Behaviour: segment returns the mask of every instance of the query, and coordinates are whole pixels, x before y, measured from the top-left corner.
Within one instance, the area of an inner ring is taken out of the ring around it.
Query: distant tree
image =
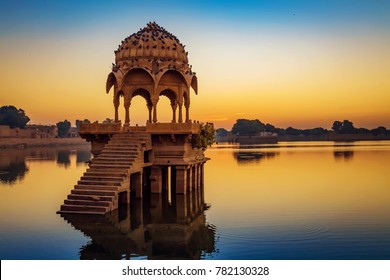
[[[309,135],[319,136],[324,135],[326,135],[328,132],[329,131],[321,127],[316,127],[318,128],[308,129],[309,133]]]
[[[58,129],[58,136],[61,137],[66,137],[68,134],[69,130],[71,126],[71,123],[69,121],[65,120],[60,122],[59,122],[56,124]]]
[[[242,119],[238,119],[235,124],[234,124],[232,129],[232,133],[236,135],[243,135],[250,136],[262,131],[266,131],[266,125],[265,125],[260,121],[258,119],[254,120]]]
[[[275,128],[276,127],[270,124],[266,124],[265,126],[265,130],[268,132],[276,132],[277,129]]]
[[[299,136],[297,135],[303,134],[301,130],[291,127],[288,127],[285,131],[286,135]]]
[[[75,122],[75,124],[77,128],[78,131],[80,131],[80,127],[81,123],[92,123],[87,119],[81,120],[77,119]]]
[[[342,126],[342,133],[347,134],[351,134],[356,133],[358,132],[356,128],[352,125],[354,124],[348,120],[344,120]]]
[[[228,131],[226,129],[222,128],[218,128],[216,131],[216,137],[226,137],[228,135]]]
[[[334,121],[332,128],[336,133],[340,133],[342,127],[342,123],[339,121]]]
[[[78,132],[79,130],[80,132],[80,126],[82,122],[82,120],[77,119],[75,122],[75,124]]]
[[[26,125],[30,120],[30,119],[25,113],[23,109],[17,109],[16,107],[9,105],[11,106],[2,106],[0,109],[0,125],[7,125],[11,128],[16,128],[16,127],[20,128],[24,128]]]
[[[388,132],[386,128],[382,126],[380,126],[376,128],[371,130],[371,133],[374,135],[384,135],[388,134]]]
[[[337,121],[334,122],[332,128],[336,133],[343,134],[355,134],[359,133],[359,131],[358,129],[354,127],[353,123],[348,120],[344,120],[343,122]]]

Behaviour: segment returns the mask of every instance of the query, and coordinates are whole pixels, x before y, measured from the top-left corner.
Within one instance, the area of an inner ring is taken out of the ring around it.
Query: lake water
[[[0,259],[229,259],[390,259],[390,141],[342,143],[324,142],[296,142],[251,146],[215,145],[206,151],[206,155],[212,159],[205,165],[204,189],[185,196],[157,195],[147,196],[142,200],[132,199],[131,207],[124,207],[105,216],[61,216],[55,213],[87,167],[86,163],[90,158],[88,147],[64,148],[0,149]]]

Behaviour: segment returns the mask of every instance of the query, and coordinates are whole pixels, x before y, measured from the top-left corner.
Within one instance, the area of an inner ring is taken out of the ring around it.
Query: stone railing
[[[185,123],[147,123],[146,126],[146,132],[148,132],[154,134],[198,134],[201,128],[201,124],[196,122],[187,122]]]
[[[121,127],[122,127],[120,122],[114,123],[99,123],[95,122],[97,123],[81,123],[80,125],[80,129],[79,133],[82,134],[89,134],[87,133],[96,134],[94,133],[99,134],[116,133],[121,131]]]

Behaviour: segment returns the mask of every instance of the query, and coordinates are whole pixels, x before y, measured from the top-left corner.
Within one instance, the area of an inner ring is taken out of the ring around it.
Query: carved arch
[[[133,68],[127,72],[124,77],[122,83],[121,87],[128,85],[155,85],[155,80],[154,78],[149,72],[142,68]]]
[[[112,86],[114,86],[114,87],[118,85],[117,82],[117,80],[113,72],[112,72],[108,75],[106,83],[106,93],[108,94]]]

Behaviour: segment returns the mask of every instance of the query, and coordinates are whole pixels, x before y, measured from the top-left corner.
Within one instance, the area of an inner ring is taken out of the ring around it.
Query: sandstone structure
[[[185,46],[173,35],[152,21],[146,27],[124,39],[115,52],[115,61],[106,81],[106,92],[113,91],[114,123],[102,123],[80,124],[80,136],[91,143],[91,150],[94,155],[89,168],[61,207],[60,213],[84,213],[103,214],[117,208],[122,203],[129,203],[130,191],[134,192],[137,197],[142,197],[145,192],[156,193],[169,192],[173,194],[184,194],[194,191],[203,192],[203,176],[204,164],[208,159],[204,157],[203,150],[193,146],[193,137],[200,133],[202,125],[190,119],[190,88],[197,94],[197,78],[188,62]],[[145,98],[145,110],[149,110],[145,126],[132,126],[131,121],[131,101],[136,95]],[[168,123],[158,123],[158,103],[161,98],[169,98],[172,111],[172,121]],[[122,101],[124,106],[124,123],[120,119],[119,108]]]

